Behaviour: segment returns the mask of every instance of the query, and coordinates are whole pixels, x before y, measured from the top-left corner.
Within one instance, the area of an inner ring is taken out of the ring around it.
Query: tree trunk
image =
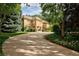
[[[0,19],[0,33],[1,31],[1,17]]]
[[[64,6],[65,5],[61,4],[63,13],[63,19],[61,25],[61,39],[64,39],[64,23],[65,17]]]
[[[61,38],[64,39],[64,21],[62,21],[61,28]]]
[[[24,17],[23,15],[22,22],[22,31],[24,31]]]

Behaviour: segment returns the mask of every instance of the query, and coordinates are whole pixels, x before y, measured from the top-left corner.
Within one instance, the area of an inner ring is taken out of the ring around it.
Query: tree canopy
[[[20,9],[20,4],[12,3],[13,4],[7,3],[1,3],[0,6],[0,14],[6,14],[15,13],[13,12],[19,13],[18,9],[19,11]]]
[[[69,3],[71,4],[67,3],[69,4],[65,4],[65,16],[64,14],[65,18],[64,21],[65,19],[65,27],[66,31],[79,31],[79,4],[75,3]]]
[[[55,23],[59,22],[60,23],[63,18],[63,4],[50,3],[42,3],[41,5],[42,11],[43,9],[42,14],[43,18],[49,22],[50,23]]]

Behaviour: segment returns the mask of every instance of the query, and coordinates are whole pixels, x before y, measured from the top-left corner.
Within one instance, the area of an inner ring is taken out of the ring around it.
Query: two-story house
[[[39,31],[46,31],[47,29],[48,27],[49,29],[49,25],[47,21],[43,20],[40,18],[36,16],[32,17],[33,16],[22,16],[22,25],[25,29],[26,26],[28,29],[30,28],[36,31],[36,32]]]

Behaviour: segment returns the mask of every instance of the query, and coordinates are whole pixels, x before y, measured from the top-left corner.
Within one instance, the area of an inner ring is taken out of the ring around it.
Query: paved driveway
[[[79,53],[77,52],[66,48],[53,43],[52,43],[44,38],[45,35],[50,34],[52,33],[48,32],[50,33],[46,32],[42,33],[43,32],[34,32],[36,33],[23,34],[18,36],[12,37],[11,37],[6,41],[5,42],[3,45],[3,51],[6,56],[79,56]]]

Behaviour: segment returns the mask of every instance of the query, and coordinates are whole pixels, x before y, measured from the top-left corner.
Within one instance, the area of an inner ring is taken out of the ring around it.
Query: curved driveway
[[[18,36],[12,37],[11,37],[6,41],[5,42],[3,45],[3,51],[4,55],[9,56],[79,56],[79,53],[75,51],[65,48],[56,44],[52,43],[44,38],[44,35],[51,34],[49,31],[49,33],[47,32],[41,33],[43,32],[34,32],[36,33],[23,34]]]

